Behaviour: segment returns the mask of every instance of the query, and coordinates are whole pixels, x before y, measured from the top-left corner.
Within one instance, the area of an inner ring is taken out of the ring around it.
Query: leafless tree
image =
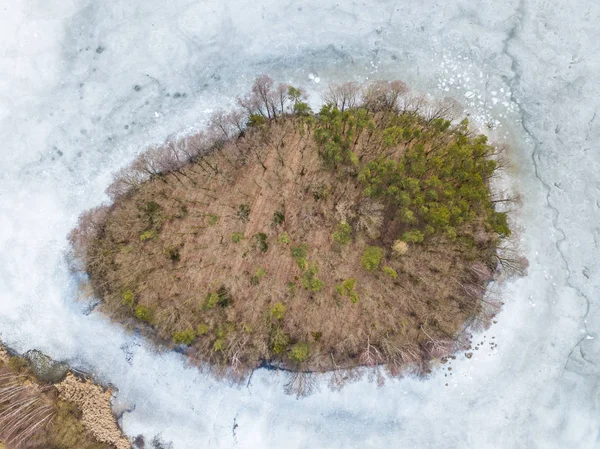
[[[398,104],[399,110],[403,113],[420,114],[424,108],[429,104],[425,96],[420,94],[406,94],[400,98]]]
[[[72,230],[69,235],[69,239],[72,245],[76,258],[83,261],[86,256],[86,250],[89,246],[92,240],[96,238],[101,227],[109,210],[108,206],[99,206],[85,212],[79,217],[77,227]]]
[[[300,398],[309,396],[315,392],[318,388],[318,382],[317,384],[316,374],[308,372],[299,371],[295,372],[286,372],[288,379],[284,387],[284,393],[291,395],[296,395],[296,398]]]
[[[326,103],[330,103],[336,106],[342,112],[346,109],[353,108],[358,104],[360,91],[360,85],[354,82],[347,82],[342,84],[334,84],[330,85],[324,95],[324,99]]]
[[[267,75],[262,75],[256,79],[249,94],[242,98],[238,98],[238,104],[250,115],[259,115],[268,119],[272,119],[277,117],[278,113],[283,113],[287,99],[287,91],[289,86],[281,84],[274,90],[274,80]]]
[[[367,344],[360,357],[360,364],[367,366],[374,366],[382,362],[383,358],[380,351],[375,346],[370,344],[370,336],[367,339]]]
[[[423,108],[421,112],[428,124],[437,119],[444,119],[452,121],[456,120],[462,112],[462,109],[459,103],[454,99],[446,97],[441,100],[430,102]]]
[[[399,80],[394,81],[378,81],[363,87],[361,93],[363,103],[365,107],[375,112],[386,110],[389,111],[396,111],[399,103],[400,97],[408,92],[408,88],[404,82]]]

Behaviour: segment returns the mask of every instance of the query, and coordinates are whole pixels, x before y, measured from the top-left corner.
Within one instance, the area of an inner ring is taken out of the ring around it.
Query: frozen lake
[[[596,1],[505,1],[338,2],[324,0],[306,2],[254,1],[144,1],[8,0],[0,8],[0,261],[0,338],[20,351],[35,348],[90,372],[119,389],[115,403],[124,412],[122,424],[128,436],[161,434],[177,448],[259,448],[600,448],[600,116],[600,4]],[[149,144],[201,127],[213,108],[230,105],[262,72],[307,89],[315,100],[328,82],[381,78],[405,80],[413,89],[459,98],[480,125],[494,124],[493,136],[512,145],[513,183],[524,196],[524,206],[515,216],[524,253],[531,263],[528,276],[504,285],[501,292],[506,304],[495,325],[474,339],[483,344],[470,360],[459,355],[451,370],[439,369],[426,381],[411,379],[392,381],[380,388],[366,379],[335,393],[323,387],[309,398],[298,400],[283,393],[281,375],[263,371],[255,373],[248,387],[223,385],[187,366],[177,354],[155,354],[143,340],[131,335],[76,302],[77,286],[65,263],[66,237],[81,211],[107,200],[103,193],[113,173]]]

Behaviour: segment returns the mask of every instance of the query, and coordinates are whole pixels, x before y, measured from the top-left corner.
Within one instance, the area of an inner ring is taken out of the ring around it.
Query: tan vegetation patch
[[[85,387],[77,386],[78,382],[71,373],[59,386],[44,383],[36,379],[24,358],[13,356],[0,359],[0,438],[7,449],[92,449],[131,448],[130,444],[122,435],[116,424],[110,408],[109,399],[110,393],[101,393],[102,389],[89,383],[84,383]],[[6,351],[0,346],[6,356]]]
[[[118,449],[127,449],[131,448],[130,442],[123,436],[121,431],[116,422],[111,408],[110,401],[112,393],[109,389],[105,391],[99,386],[87,380],[81,380],[69,373],[65,380],[55,386],[60,394],[60,398],[76,405],[82,413],[81,422],[86,429],[94,436],[97,441],[104,443],[108,443]]]
[[[487,183],[497,168],[498,149],[468,130],[467,121],[451,123],[453,105],[447,102],[435,107],[405,94],[404,84],[385,83],[358,90],[352,85],[330,91],[331,101],[318,115],[309,115],[299,98],[292,95],[294,114],[284,114],[275,100],[285,90],[280,86],[275,90],[261,77],[249,97],[240,102],[249,115],[216,115],[210,135],[202,134],[143,153],[129,168],[121,170],[109,190],[116,203],[85,213],[71,238],[106,312],[119,320],[143,319],[160,338],[189,346],[189,356],[218,370],[240,375],[266,361],[295,370],[323,371],[362,365],[386,364],[394,374],[409,364],[425,367],[428,360],[452,352],[464,327],[474,320],[488,320],[490,308],[481,303],[485,287],[497,265],[495,251],[501,235],[509,235],[505,214],[495,212]]]

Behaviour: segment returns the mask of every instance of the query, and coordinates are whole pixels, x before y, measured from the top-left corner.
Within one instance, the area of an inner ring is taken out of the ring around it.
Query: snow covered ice
[[[20,351],[36,348],[87,371],[118,388],[114,406],[123,412],[122,424],[128,436],[160,434],[177,449],[205,447],[284,448],[412,447],[419,448],[600,448],[600,120],[597,116],[600,103],[600,3],[593,1],[505,1],[339,2],[327,0],[299,2],[262,1],[146,1],[111,2],[63,0],[14,0],[3,3],[0,14],[0,165],[0,338]],[[382,388],[365,380],[334,393],[325,386],[309,398],[298,400],[283,393],[280,374],[263,371],[255,373],[248,387],[222,384],[188,366],[177,353],[155,353],[146,342],[77,303],[77,281],[68,270],[66,236],[81,212],[108,199],[103,193],[114,172],[147,146],[201,127],[213,109],[231,104],[262,72],[308,89],[314,101],[328,82],[403,78],[413,89],[458,98],[477,123],[512,146],[513,184],[524,196],[524,205],[515,217],[524,253],[530,261],[529,276],[503,285],[504,310],[490,329],[474,338],[484,344],[471,359],[457,357],[451,371],[439,369],[427,380],[403,379],[388,382]]]

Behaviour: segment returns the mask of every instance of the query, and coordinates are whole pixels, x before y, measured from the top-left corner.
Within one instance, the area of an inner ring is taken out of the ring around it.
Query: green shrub
[[[312,112],[310,107],[309,106],[306,102],[299,101],[294,104],[293,109],[293,110],[296,115],[305,116],[309,115]]]
[[[123,293],[122,298],[122,303],[127,306],[132,307],[133,307],[135,303],[135,299],[132,291],[128,289]]]
[[[144,242],[145,241],[153,239],[155,239],[158,237],[158,233],[154,230],[148,230],[140,234],[140,241]]]
[[[285,217],[284,213],[280,211],[276,211],[273,216],[273,223],[278,226],[280,225],[285,221]]]
[[[197,330],[197,334],[201,336],[206,334],[209,332],[210,328],[207,324],[202,323],[198,325]]]
[[[347,222],[342,222],[338,224],[337,229],[333,234],[333,240],[341,244],[346,244],[350,242],[351,238],[351,227]]]
[[[211,226],[216,225],[219,221],[219,216],[215,214],[207,214],[206,216],[208,225]]]
[[[234,243],[238,243],[244,238],[244,234],[243,233],[235,232],[237,233],[232,233],[231,238],[232,242]]]
[[[307,360],[309,356],[310,352],[310,345],[307,343],[296,343],[291,347],[290,354],[290,358],[296,362],[303,362]]]
[[[336,291],[341,295],[350,298],[351,302],[357,303],[359,299],[358,295],[355,290],[356,282],[356,278],[349,278],[344,281],[340,284],[336,286]]]
[[[135,316],[142,321],[149,323],[153,322],[152,321],[152,312],[149,308],[142,305],[138,305],[135,309]]]
[[[384,266],[382,269],[383,272],[388,276],[393,279],[396,279],[398,276],[397,272],[392,267],[388,266]]]
[[[291,254],[298,266],[302,271],[306,270],[308,267],[308,262],[307,258],[308,250],[308,245],[303,244],[299,246],[291,247]]]
[[[383,257],[384,253],[383,249],[379,247],[375,246],[368,246],[363,253],[361,260],[361,265],[368,271],[372,271],[376,270],[379,266]]]
[[[251,277],[250,281],[251,285],[258,285],[262,279],[263,279],[266,274],[266,270],[265,269],[261,267],[256,270],[255,274]]]
[[[160,205],[154,201],[150,200],[152,201],[147,201],[143,207],[143,209],[147,214],[151,215],[157,212],[161,209]]]
[[[507,215],[506,213],[496,212],[495,211],[490,214],[489,222],[493,230],[501,236],[504,237],[508,237],[511,235],[511,231],[508,225]]]
[[[206,296],[204,304],[202,308],[205,310],[212,309],[217,306],[224,307],[228,306],[232,299],[230,293],[226,288],[222,286],[215,292],[211,292]]]
[[[272,351],[276,354],[282,354],[288,346],[290,340],[288,335],[278,326],[273,328],[270,334],[270,346]]]
[[[288,244],[292,241],[291,240],[287,232],[283,232],[279,237],[278,239],[279,243],[284,244]]]
[[[251,114],[249,117],[247,124],[248,127],[261,126],[265,124],[266,122],[266,118],[259,114]]]
[[[226,343],[226,339],[224,338],[218,338],[214,341],[213,346],[213,351],[218,352],[218,351],[222,351],[225,349]]]
[[[195,340],[196,336],[194,330],[189,326],[186,330],[179,332],[175,332],[173,335],[173,339],[174,343],[178,344],[182,344],[188,346]]]
[[[254,235],[258,249],[262,252],[264,253],[268,250],[267,235],[264,233],[259,233]]]
[[[270,314],[271,312],[271,317],[276,319],[279,320],[283,320],[286,312],[286,305],[281,302],[276,302],[271,309]]]
[[[304,272],[302,278],[302,286],[306,289],[313,292],[317,292],[321,290],[324,286],[324,282],[316,277],[318,270],[316,266],[312,265],[307,268]]]
[[[212,309],[216,307],[219,303],[219,297],[218,293],[214,292],[212,292],[207,295],[205,302],[205,308],[208,309]]]
[[[235,324],[232,322],[227,322],[220,324],[215,331],[215,334],[217,338],[226,338],[229,334],[235,330]]]
[[[412,231],[405,232],[402,237],[405,242],[412,243],[419,243],[423,242],[424,238],[424,237],[423,233],[418,230],[410,230]]]

